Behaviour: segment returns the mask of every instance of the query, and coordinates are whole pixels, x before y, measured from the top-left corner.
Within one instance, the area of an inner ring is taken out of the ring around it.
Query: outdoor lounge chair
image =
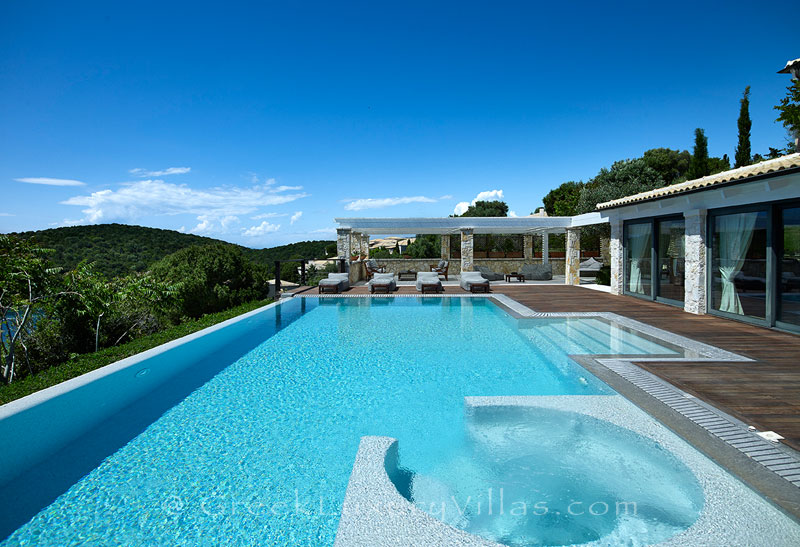
[[[349,273],[330,273],[327,278],[320,280],[318,287],[319,293],[327,292],[338,293],[350,289],[349,278]]]
[[[584,261],[579,263],[579,275],[582,277],[596,277],[598,272],[603,265],[603,263],[591,257]]]
[[[417,290],[424,293],[430,290],[437,292],[443,291],[443,287],[438,272],[433,271],[431,272],[421,272],[417,274],[416,285]]]
[[[475,285],[484,286],[482,285],[487,284],[490,282],[479,272],[462,272],[460,276],[460,287],[466,291],[474,292],[472,286]]]
[[[485,266],[476,266],[476,268],[482,275],[486,280],[491,281],[500,281],[504,280],[504,274],[495,272],[491,270]]]
[[[378,273],[386,273],[385,266],[380,265],[373,259],[368,259],[365,263],[366,274],[368,279],[372,278],[372,276]]]
[[[552,266],[549,264],[524,264],[520,272],[524,275],[526,280],[552,280],[553,276],[552,271]]]
[[[396,280],[394,274],[390,273],[375,273],[372,279],[367,284],[370,290],[370,293],[381,291],[388,293],[396,290]]]
[[[436,265],[430,265],[430,271],[435,272],[439,275],[443,275],[446,281],[448,280],[449,262],[443,259]]]

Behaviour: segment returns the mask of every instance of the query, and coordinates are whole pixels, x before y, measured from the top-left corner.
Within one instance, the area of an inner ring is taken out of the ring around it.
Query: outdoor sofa
[[[423,292],[423,285],[429,286],[432,285],[436,285],[436,292],[439,292],[443,290],[443,287],[438,272],[433,271],[431,272],[421,272],[417,274],[416,285],[416,289],[421,292]]]
[[[367,284],[371,293],[381,290],[384,290],[388,293],[396,290],[396,281],[394,273],[375,273]]]
[[[327,292],[338,293],[350,289],[349,277],[349,273],[329,273],[327,278],[320,280],[318,285],[319,293]]]
[[[491,270],[485,266],[476,266],[476,268],[482,275],[486,280],[491,281],[500,281],[504,280],[504,274],[495,272]]]
[[[552,266],[549,264],[524,264],[520,272],[524,275],[526,280],[552,280],[553,276],[552,271]]]
[[[584,277],[596,277],[598,272],[602,268],[603,264],[602,262],[598,261],[592,257],[591,257],[584,261],[579,263],[579,276]]]

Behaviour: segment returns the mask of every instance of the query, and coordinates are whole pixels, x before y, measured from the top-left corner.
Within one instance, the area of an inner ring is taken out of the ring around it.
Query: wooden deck
[[[613,312],[654,326],[752,358],[755,362],[735,363],[641,363],[642,367],[686,391],[703,399],[724,411],[761,430],[772,430],[784,436],[786,445],[800,451],[800,336],[707,315],[701,316],[686,313],[679,308],[626,296],[616,296],[584,288],[559,285],[499,285],[491,287],[494,293],[503,293],[534,310],[544,312],[566,312],[599,311]],[[367,294],[367,287],[354,287],[347,294]],[[445,293],[466,294],[459,287],[447,286]],[[416,293],[413,287],[400,287],[399,293]]]

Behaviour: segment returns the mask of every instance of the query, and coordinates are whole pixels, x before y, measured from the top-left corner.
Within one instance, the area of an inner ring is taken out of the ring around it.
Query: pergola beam
[[[340,228],[347,228],[355,232],[371,235],[414,234],[457,234],[466,229],[472,230],[473,234],[524,234],[563,233],[569,228],[606,223],[609,219],[601,217],[599,213],[590,213],[573,217],[454,217],[432,218],[335,218]]]

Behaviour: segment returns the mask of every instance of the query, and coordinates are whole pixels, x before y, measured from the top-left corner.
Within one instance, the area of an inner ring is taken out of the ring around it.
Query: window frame
[[[663,303],[682,308],[684,307],[684,301],[667,298],[658,295],[660,286],[660,275],[658,275],[658,245],[659,237],[658,226],[661,221],[680,220],[684,222],[684,242],[685,240],[685,217],[679,214],[664,215],[638,218],[623,221],[623,263],[622,274],[623,294],[645,300]],[[636,224],[650,224],[651,234],[650,259],[650,294],[635,293],[628,290],[628,268],[629,248],[627,244],[628,238],[628,226]],[[684,288],[685,286],[685,267],[684,269]]]

